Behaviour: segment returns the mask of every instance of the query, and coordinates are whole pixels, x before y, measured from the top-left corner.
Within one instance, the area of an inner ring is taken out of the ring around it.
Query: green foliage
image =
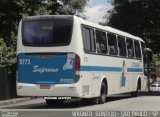
[[[87,0],[68,0],[66,3],[65,1],[63,5],[64,7],[63,6],[62,10],[64,13],[62,14],[72,14],[70,15],[78,14],[82,12],[83,12],[85,4],[89,1]]]
[[[5,68],[7,63],[6,52],[7,54],[7,49],[6,45],[3,40],[3,39],[0,38],[0,68]]]
[[[156,54],[153,54],[152,58],[153,56],[152,61],[152,66],[156,68],[160,68],[160,67],[159,63],[158,66],[156,62],[159,61],[160,61],[160,55]]]
[[[39,15],[43,15],[47,13],[49,11],[46,10],[47,6],[45,6],[47,2],[47,0],[18,0],[17,2],[21,8],[23,16],[28,16]]]
[[[4,41],[7,45],[7,47],[10,43],[11,36],[11,32],[15,32],[16,34],[17,30],[18,22],[19,22],[22,16],[21,12],[21,8],[17,2],[16,0],[1,0],[0,3],[0,38],[1,36],[4,40]]]
[[[50,6],[47,8],[50,12],[50,14],[55,14],[70,15],[77,15],[83,12],[84,10],[85,5],[86,5],[89,0],[58,0],[58,3],[57,0],[48,0],[48,3],[46,3]]]
[[[116,28],[130,33],[140,37],[144,39],[146,42],[147,46],[148,46],[152,49],[154,53],[160,53],[160,45],[159,41],[160,33],[160,0],[112,0],[112,4],[114,5],[114,8],[108,12],[110,14],[105,18],[107,19],[105,23],[105,24]]]
[[[7,49],[7,47],[2,38],[0,38],[0,68],[7,68],[11,66],[11,65],[15,63],[15,59],[16,53],[13,49],[9,47]]]

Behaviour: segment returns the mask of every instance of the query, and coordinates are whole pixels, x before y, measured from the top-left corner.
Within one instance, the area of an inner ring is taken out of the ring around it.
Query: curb
[[[25,98],[18,98],[10,99],[2,101],[0,101],[0,106],[2,106],[12,104],[23,102],[28,101],[32,99],[35,99],[35,97],[27,97]]]

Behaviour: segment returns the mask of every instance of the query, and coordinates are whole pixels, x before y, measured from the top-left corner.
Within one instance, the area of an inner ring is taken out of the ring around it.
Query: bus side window
[[[141,57],[141,51],[139,41],[134,40],[136,41],[134,41],[135,51],[135,56],[137,59],[141,59],[142,55]]]
[[[102,53],[107,54],[107,44],[106,33],[102,31],[96,30],[96,39],[97,51],[98,53]]]
[[[126,55],[126,46],[125,37],[120,36],[116,36],[118,37],[118,44],[119,56],[125,57]]]
[[[110,55],[117,55],[118,54],[117,45],[116,35],[115,34],[107,33],[108,41],[108,50]]]
[[[127,48],[128,58],[134,58],[134,54],[133,41],[132,39],[128,39],[126,40]]]
[[[82,32],[83,40],[84,50],[87,52],[95,52],[96,50],[96,49],[95,46],[96,48],[95,44],[94,31],[93,29],[86,27],[82,27]]]

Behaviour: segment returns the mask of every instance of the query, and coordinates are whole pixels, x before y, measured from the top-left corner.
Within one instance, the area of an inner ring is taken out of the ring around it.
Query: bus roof
[[[24,19],[33,19],[46,18],[71,18],[72,17],[73,19],[74,15],[39,15],[37,16],[27,16],[23,18],[22,17],[22,21]]]
[[[103,26],[89,21],[83,19],[76,16],[74,17],[79,20],[79,22],[83,23],[82,24],[97,28],[110,32],[116,34],[130,38],[131,38],[142,41],[143,43],[144,41],[139,37],[135,36],[131,34],[117,29],[107,26]]]
[[[116,34],[130,38],[142,41],[143,43],[144,41],[139,37],[135,36],[131,34],[117,29],[107,26],[103,26],[89,21],[83,19],[77,16],[71,15],[41,15],[37,16],[30,16],[22,18],[24,19],[30,19],[45,18],[49,18],[53,17],[62,18],[73,17],[75,19],[81,24],[87,25],[93,27],[98,28],[102,30],[103,30]]]

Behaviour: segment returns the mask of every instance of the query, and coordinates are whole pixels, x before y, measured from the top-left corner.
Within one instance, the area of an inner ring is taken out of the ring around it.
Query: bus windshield
[[[71,18],[57,18],[55,19],[24,19],[22,22],[22,32],[23,44],[26,46],[57,46],[68,45],[70,43],[72,32],[73,23],[73,19]]]

